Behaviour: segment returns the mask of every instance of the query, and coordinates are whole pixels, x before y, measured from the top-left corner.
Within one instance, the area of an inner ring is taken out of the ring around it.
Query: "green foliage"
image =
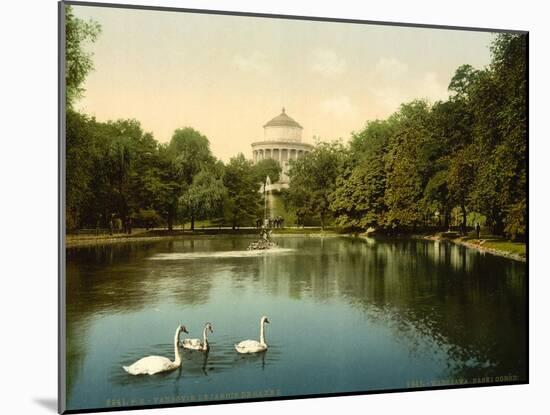
[[[256,175],[256,179],[258,183],[265,184],[269,176],[271,183],[275,183],[279,180],[281,171],[282,171],[280,164],[276,160],[268,158],[261,160],[254,165],[254,170]]]
[[[458,68],[449,85],[450,98],[431,107],[421,100],[401,105],[401,109],[386,120],[370,123],[350,141],[346,167],[336,180],[336,189],[331,195],[331,207],[339,225],[346,227],[406,227],[435,223],[447,227],[457,211],[464,230],[472,213],[482,218],[496,235],[505,233],[510,238],[519,238],[526,234],[526,146],[527,142],[526,105],[526,49],[525,36],[509,34],[498,34],[491,48],[493,58],[490,67],[480,71],[466,64]],[[307,208],[309,197],[304,197],[302,208]]]
[[[296,208],[296,213],[299,219],[309,215],[318,217],[323,230],[326,223],[327,215],[331,213],[329,209],[330,205],[330,194],[335,190],[336,180],[342,169],[344,158],[344,149],[341,143],[334,142],[332,143],[318,143],[311,152],[292,162],[289,174],[290,184],[288,191],[288,198],[290,205]]]
[[[65,69],[66,83],[66,104],[67,108],[72,108],[76,100],[82,97],[84,90],[82,86],[87,75],[93,68],[92,53],[86,51],[85,48],[86,43],[94,43],[101,31],[100,25],[96,22],[91,20],[85,21],[75,17],[70,6],[65,6],[65,59],[66,65]]]
[[[202,170],[210,169],[215,162],[215,160],[211,153],[208,139],[199,132],[190,127],[186,127],[175,130],[168,147],[168,152],[173,161],[178,172],[179,177],[184,180],[186,184],[190,185],[195,175]]]
[[[227,219],[231,224],[234,229],[242,225],[251,226],[255,218],[259,217],[260,213],[261,199],[256,173],[252,162],[246,159],[241,152],[235,157],[231,158],[225,169],[223,180],[224,185],[227,190],[227,196],[224,202],[224,212]]]
[[[447,228],[453,219],[464,227],[475,218],[481,218],[494,234],[520,239],[526,235],[527,211],[526,37],[521,35],[498,34],[493,42],[491,66],[479,71],[468,65],[459,66],[449,85],[450,99],[431,105],[419,100],[404,104],[388,119],[369,122],[361,131],[353,134],[347,147],[338,142],[317,144],[312,152],[291,163],[289,188],[280,194],[288,211],[294,211],[299,225],[316,217],[323,227],[334,218],[336,224],[345,228],[394,228],[436,224]],[[260,184],[269,176],[273,183],[279,179],[281,171],[279,164],[270,158],[254,165],[240,153],[226,165],[213,157],[207,137],[190,127],[176,129],[169,144],[160,144],[134,120],[119,120],[102,123],[70,108],[83,92],[82,84],[93,65],[90,52],[85,51],[85,44],[95,41],[101,28],[95,23],[78,20],[67,7],[66,215],[68,231],[85,227],[107,227],[113,218],[125,225],[130,218],[136,226],[158,226],[165,223],[170,230],[177,219],[204,220],[229,223],[234,227],[252,224],[261,214]]]
[[[193,179],[192,183],[186,190],[180,198],[180,205],[183,211],[183,217],[191,219],[191,229],[194,230],[195,219],[207,219],[216,215],[220,215],[224,200],[228,194],[222,180],[209,171],[203,170],[196,174]]]
[[[152,228],[162,225],[162,219],[160,215],[156,211],[152,209],[141,209],[133,215],[134,225],[135,227]]]
[[[330,195],[330,208],[336,218],[336,224],[345,228],[367,228],[384,222],[384,216],[386,209],[384,198],[386,179],[384,168],[384,158],[389,139],[393,135],[396,124],[393,117],[385,121],[378,120],[371,122],[360,132],[353,135],[343,172],[337,177],[335,189]]]
[[[389,139],[388,150],[384,158],[386,178],[386,187],[384,197],[384,201],[388,209],[385,223],[391,227],[403,225],[408,226],[415,226],[424,219],[425,207],[422,203],[425,188],[433,171],[433,156],[435,152],[435,145],[430,129],[430,109],[425,101],[415,101],[409,104],[402,105],[397,117],[397,122],[399,126],[398,132]]]
[[[93,183],[93,171],[95,151],[93,143],[94,138],[93,131],[90,125],[93,121],[84,115],[68,110],[66,116],[66,155],[65,159],[66,167],[66,225],[68,230],[76,229],[82,225],[82,211],[89,203],[94,194]],[[94,228],[97,224],[93,223]]]
[[[514,225],[522,215],[518,215],[517,209],[526,205],[526,190],[527,186],[526,169],[527,122],[526,91],[526,36],[508,34],[499,34],[491,47],[493,59],[489,70],[485,71],[471,90],[471,105],[476,118],[475,133],[475,150],[478,155],[476,176],[471,193],[471,204],[487,217],[489,223],[496,234],[506,232],[508,236],[515,237],[517,230],[524,227]]]

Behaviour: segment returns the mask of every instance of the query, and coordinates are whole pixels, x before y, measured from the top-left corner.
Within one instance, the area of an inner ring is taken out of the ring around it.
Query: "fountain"
[[[270,192],[271,182],[269,176],[267,176],[265,182],[262,187],[263,192],[264,196],[264,214],[263,223],[260,230],[259,239],[250,243],[247,249],[250,250],[263,250],[273,248],[278,246],[271,239],[272,230],[270,228],[270,222],[268,218],[268,194],[271,196]],[[270,213],[273,209],[273,203],[272,199],[273,198],[269,197],[269,207]]]

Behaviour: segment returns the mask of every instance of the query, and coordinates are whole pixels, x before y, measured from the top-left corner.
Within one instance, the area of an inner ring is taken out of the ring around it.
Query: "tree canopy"
[[[466,65],[459,66],[449,84],[449,98],[432,104],[420,99],[404,103],[387,119],[370,121],[347,142],[318,142],[310,153],[290,162],[290,188],[283,192],[285,204],[295,212],[297,223],[304,223],[305,218],[314,218],[323,228],[329,224],[348,229],[360,230],[372,227],[388,230],[414,229],[418,226],[458,226],[464,231],[472,224],[471,215],[489,227],[493,233],[514,238],[523,238],[527,231],[527,132],[526,37],[514,34],[497,34],[491,48],[492,59],[489,66],[479,69]],[[268,176],[275,183],[282,175],[278,161],[267,159],[255,164],[239,153],[225,164],[212,155],[209,138],[190,126],[177,128],[167,144],[160,143],[133,118],[101,122],[74,109],[74,105],[84,92],[83,82],[94,67],[90,47],[102,30],[97,23],[76,18],[68,6],[66,14],[66,213],[68,230],[112,226],[113,218],[121,222],[124,229],[134,226],[167,226],[171,231],[175,224],[190,220],[192,229],[198,219],[237,226],[250,226],[261,214],[261,186]]]
[[[86,44],[95,42],[101,31],[101,26],[93,20],[85,21],[74,16],[71,6],[65,6],[65,68],[66,90],[66,104],[67,108],[72,108],[75,102],[82,96],[84,89],[82,85],[90,71],[93,70],[93,54],[85,49]]]

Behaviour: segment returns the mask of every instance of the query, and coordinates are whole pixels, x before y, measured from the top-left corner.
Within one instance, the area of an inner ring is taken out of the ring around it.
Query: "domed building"
[[[286,114],[284,107],[282,113],[269,121],[263,126],[264,130],[264,135],[263,140],[252,143],[253,159],[254,163],[270,158],[275,160],[281,165],[282,171],[279,181],[273,185],[273,189],[279,189],[284,187],[288,187],[289,179],[288,175],[291,160],[296,160],[312,150],[313,146],[310,144],[302,142],[302,133],[303,127],[296,121]]]

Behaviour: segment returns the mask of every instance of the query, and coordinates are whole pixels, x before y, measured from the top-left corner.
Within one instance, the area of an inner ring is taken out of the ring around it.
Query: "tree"
[[[191,230],[194,230],[195,219],[205,219],[209,218],[213,215],[220,213],[227,191],[221,179],[217,177],[211,172],[204,170],[195,175],[191,184],[180,198],[180,204],[183,209],[183,213],[185,217],[190,218],[191,224]]]
[[[94,153],[92,120],[86,116],[68,109],[66,117],[66,155],[65,159],[66,167],[66,226],[67,230],[74,230],[80,228],[84,221],[84,209],[88,206],[89,200],[93,195],[94,190],[92,185],[93,181],[93,177]]]
[[[439,212],[438,218],[444,217],[444,227],[448,228],[452,209],[458,205],[462,213],[462,228],[465,232],[467,213],[470,207],[469,196],[472,186],[476,157],[472,147],[474,117],[469,105],[468,89],[475,83],[478,72],[468,65],[464,65],[457,70],[449,85],[449,89],[452,95],[448,101],[438,102],[432,107],[431,120],[431,129],[435,142],[438,143],[433,171],[424,191],[424,203],[430,210]]]
[[[178,208],[180,204],[180,198],[191,185],[193,181],[194,176],[202,170],[207,170],[215,164],[215,160],[211,153],[208,139],[199,132],[189,127],[176,129],[168,146],[162,149],[161,154],[164,164],[163,169],[162,206],[166,219],[169,231],[172,231],[174,222],[177,218]]]
[[[386,219],[386,224],[391,227],[402,226],[411,226],[415,228],[425,217],[426,210],[423,203],[424,190],[432,172],[436,145],[430,130],[430,109],[427,103],[423,101],[414,101],[407,104],[403,104],[396,115],[397,131],[389,140],[388,151],[384,157],[386,178],[386,186],[384,200],[388,208]]]
[[[175,130],[169,143],[168,150],[172,156],[180,177],[189,185],[191,184],[195,175],[200,171],[208,169],[214,164],[215,160],[211,153],[209,140],[198,131],[190,127],[186,127]]]
[[[280,164],[275,160],[270,158],[261,160],[254,165],[254,169],[257,182],[265,185],[267,181],[267,177],[269,177],[271,182],[274,183],[278,181],[282,170]]]
[[[225,169],[223,180],[223,184],[227,190],[227,197],[224,204],[225,210],[233,229],[248,221],[252,221],[258,215],[261,199],[258,187],[257,176],[251,161],[247,160],[241,152],[235,157],[231,158]]]
[[[386,179],[384,171],[384,159],[389,139],[393,135],[395,127],[394,117],[384,121],[377,120],[369,122],[363,130],[353,135],[350,144],[350,150],[344,163],[346,167],[336,180],[335,190],[330,196],[330,208],[336,216],[336,224],[346,227],[366,229],[371,226],[376,227],[383,223],[386,210],[384,198]]]
[[[492,57],[490,68],[480,73],[478,81],[470,91],[470,104],[476,118],[474,129],[477,160],[476,174],[471,195],[471,200],[476,209],[486,216],[495,234],[505,233],[511,237],[518,237],[518,231],[526,228],[526,209],[523,214],[518,214],[522,206],[526,206],[526,193],[527,185],[526,172],[527,118],[526,93],[527,64],[526,39],[525,35],[507,34],[498,34],[491,47]]]
[[[298,215],[312,214],[318,217],[323,231],[326,224],[327,215],[330,213],[330,194],[335,190],[336,180],[341,171],[344,154],[344,149],[341,143],[337,142],[331,143],[318,143],[311,152],[307,153],[302,157],[292,162],[289,174],[290,182],[288,192],[288,198],[291,205],[296,207]]]
[[[76,100],[82,97],[84,90],[82,86],[87,75],[93,68],[93,54],[84,50],[84,44],[95,42],[101,31],[101,26],[96,22],[92,20],[85,21],[74,16],[73,9],[69,6],[65,6],[65,60],[66,64],[65,68],[66,86],[66,109],[72,108]]]

